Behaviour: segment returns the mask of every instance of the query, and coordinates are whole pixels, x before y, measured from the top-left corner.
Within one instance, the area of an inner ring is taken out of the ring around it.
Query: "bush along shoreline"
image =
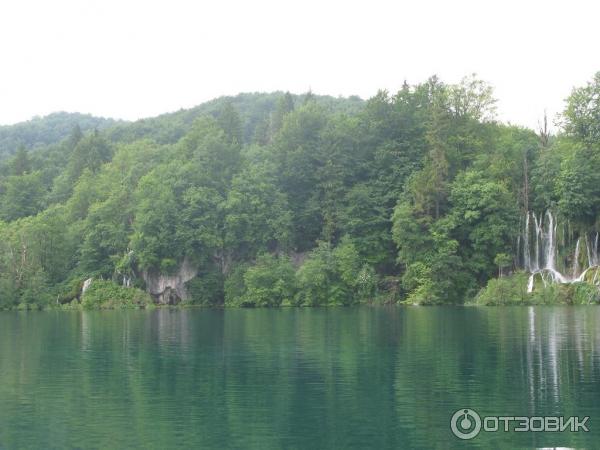
[[[58,297],[55,302],[44,305],[37,303],[16,305],[13,309],[26,310],[56,309],[74,310],[153,309],[157,307],[181,308],[196,307],[252,308],[259,307],[331,307],[365,305],[440,305],[434,302],[409,303],[398,299],[389,288],[383,290],[384,280],[378,280],[365,267],[360,270],[357,278],[343,278],[343,273],[317,264],[301,272],[295,271],[288,258],[263,255],[257,263],[233,275],[225,286],[225,304],[218,306],[191,298],[173,303],[161,303],[146,291],[136,287],[125,287],[112,280],[90,279],[79,283],[77,294],[73,296]],[[547,305],[600,305],[600,289],[589,280],[567,284],[544,283],[542,279],[536,280],[534,291],[528,292],[529,273],[520,272],[491,280],[475,297],[465,302],[465,306],[524,306]]]

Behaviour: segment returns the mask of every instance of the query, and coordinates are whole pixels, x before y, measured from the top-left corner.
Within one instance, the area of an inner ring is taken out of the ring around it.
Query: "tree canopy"
[[[396,93],[381,91],[368,101],[288,93],[248,94],[219,99],[194,108],[132,123],[92,120],[86,116],[69,116],[69,128],[31,141],[13,139],[4,152],[2,136],[16,136],[28,127],[0,128],[0,154],[9,155],[0,164],[0,286],[4,293],[0,307],[68,302],[76,298],[83,279],[98,277],[131,288],[147,289],[144,273],[174,275],[186,262],[197,275],[187,282],[191,303],[240,306],[345,305],[369,301],[392,301],[426,303],[460,303],[473,296],[491,279],[515,270],[513,258],[520,221],[526,211],[552,209],[585,230],[598,230],[600,213],[600,77],[598,73],[588,85],[572,90],[563,115],[563,128],[556,135],[540,136],[530,130],[496,122],[493,89],[473,75],[452,86],[434,77],[415,85],[406,84]],[[39,119],[26,126],[42,127]]]

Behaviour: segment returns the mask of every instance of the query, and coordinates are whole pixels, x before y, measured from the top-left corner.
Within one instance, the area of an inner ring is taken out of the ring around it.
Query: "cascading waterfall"
[[[579,261],[580,247],[580,243],[581,239],[579,237],[577,240],[574,258],[573,268],[572,277],[576,277],[579,270]]]
[[[546,214],[549,223],[547,240],[548,240],[546,260],[547,269],[555,271],[555,260],[556,256],[555,247],[556,225],[554,223],[553,217],[551,213],[547,210]]]
[[[530,215],[531,214],[527,213],[525,221],[525,229],[523,234],[524,254],[524,266],[526,270],[531,271],[531,257],[529,245],[529,225]]]
[[[534,270],[535,270],[539,271],[540,267],[540,240],[542,237],[541,218],[541,216],[539,222],[536,216],[534,215],[536,234],[536,258]]]
[[[519,256],[518,260],[522,262],[524,269],[530,273],[527,290],[533,292],[536,274],[545,286],[551,283],[570,283],[584,281],[586,276],[590,269],[598,269],[600,263],[598,243],[599,239],[598,231],[592,234],[584,233],[580,235],[575,239],[570,239],[571,233],[567,231],[568,224],[559,224],[555,215],[551,211],[547,211],[543,214],[537,215],[532,212],[528,212],[525,217],[523,234],[519,238],[518,242]],[[597,284],[599,270],[595,270],[592,283]],[[586,254],[582,256],[582,247],[585,243]],[[561,233],[558,235],[559,225]]]
[[[586,248],[588,256],[588,262],[589,260],[591,265],[597,265],[599,264],[598,255],[598,232],[597,234],[596,232],[594,241],[591,248],[590,247],[590,243],[587,236],[586,237]]]

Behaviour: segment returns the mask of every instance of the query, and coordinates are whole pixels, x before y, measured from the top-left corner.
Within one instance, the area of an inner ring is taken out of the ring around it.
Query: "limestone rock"
[[[178,270],[172,274],[163,274],[158,272],[146,271],[142,272],[142,277],[145,281],[147,290],[155,299],[158,304],[176,304],[190,297],[184,284],[193,279],[197,274],[197,270],[186,257]]]

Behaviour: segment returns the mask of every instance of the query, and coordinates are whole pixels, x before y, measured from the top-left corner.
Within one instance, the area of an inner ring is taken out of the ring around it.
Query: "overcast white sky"
[[[535,127],[545,108],[551,116],[562,110],[563,101],[573,86],[585,84],[600,67],[600,1],[477,0],[346,1],[224,0],[200,1],[56,0],[51,1],[3,0],[0,4],[0,124],[9,124],[59,110],[84,112],[117,118],[135,119],[192,106],[221,95],[232,95],[240,92],[286,90],[301,94],[310,88],[317,94],[371,96],[381,87],[395,92],[405,79],[414,84],[435,73],[447,82],[455,82],[472,71],[495,86],[501,120]]]

